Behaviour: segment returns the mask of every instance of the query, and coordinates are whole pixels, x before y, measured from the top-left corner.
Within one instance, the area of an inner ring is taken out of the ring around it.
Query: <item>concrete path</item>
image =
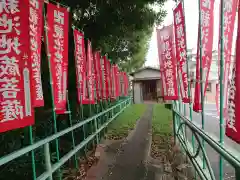
[[[106,180],[154,180],[154,173],[148,172],[147,168],[146,168],[145,164],[148,154],[150,150],[151,138],[151,134],[149,133],[151,129],[151,123],[152,117],[153,105],[149,104],[147,109],[143,116],[138,122],[136,128],[125,143],[121,145],[119,153],[117,153],[115,161],[112,166],[108,168],[108,173],[102,177],[97,179]]]

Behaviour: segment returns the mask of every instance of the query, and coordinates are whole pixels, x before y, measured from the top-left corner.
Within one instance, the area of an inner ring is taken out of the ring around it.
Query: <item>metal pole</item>
[[[100,99],[97,104],[97,114],[100,112],[102,112],[98,110],[100,110],[100,102],[101,104]],[[97,128],[100,127],[101,124],[100,123],[101,119],[100,121],[100,117],[98,117],[97,120]],[[98,137],[98,138],[100,142],[101,137],[100,135],[101,135],[99,132]],[[98,143],[99,143],[99,142],[98,142]]]
[[[179,99],[180,100],[176,101],[176,105],[178,102],[178,108],[180,109],[178,109],[180,113],[182,113],[181,100],[181,95],[180,90],[181,92],[180,88],[181,88],[179,84],[178,85],[178,91]],[[179,127],[181,122],[181,119],[178,115],[177,118],[178,116],[177,120],[178,118],[177,127]],[[181,83],[180,80],[179,76],[177,76],[178,82]],[[179,69],[179,66],[177,63],[178,67]],[[183,134],[184,136],[184,133]]]
[[[73,123],[72,125],[72,117],[70,105],[68,93],[68,90],[67,93],[67,109],[68,113],[67,111],[68,114],[70,126],[72,127]],[[75,142],[74,131],[71,131],[72,140],[73,148],[74,150],[75,148]],[[78,169],[78,168],[77,153],[74,154],[75,164],[75,168]]]
[[[219,142],[221,146],[223,145],[224,141],[224,120],[223,113],[224,95],[223,90],[224,86],[223,83],[224,65],[224,1],[222,0],[220,2],[221,19],[220,26],[221,24],[220,41],[220,77],[220,113],[220,120],[219,124],[220,128],[220,140]],[[219,176],[220,180],[223,180],[223,159],[221,155],[219,155]]]
[[[50,153],[49,143],[46,143],[44,146],[45,161],[45,163],[46,169],[49,174],[48,178],[49,180],[53,180],[52,174],[51,170],[52,170],[51,160]]]
[[[111,106],[111,101],[109,97],[108,102],[108,110]],[[109,110],[108,115],[108,119],[112,118],[111,117],[111,112]]]
[[[235,167],[235,178],[236,180],[240,179],[240,171],[239,167]]]
[[[95,131],[99,130],[98,129],[97,122],[97,118],[94,119]],[[99,138],[98,133],[96,137],[97,143],[98,145],[99,142]]]
[[[84,109],[84,105],[82,104],[80,105],[81,115],[81,120],[84,120],[84,112],[83,114]],[[85,127],[86,129],[86,124],[83,125],[83,129],[84,141],[86,138],[86,131]],[[84,151],[85,155],[84,153],[85,157],[87,153],[86,145],[84,148]],[[81,101],[82,103],[82,99],[81,97]]]
[[[189,107],[189,115],[190,121],[193,121],[192,114],[193,113],[192,106],[192,97],[191,86],[191,82],[189,76],[190,78],[189,68],[188,59],[187,50],[188,52],[187,47],[187,43],[186,44],[185,46],[186,48],[185,47],[186,51],[186,57],[187,61],[186,63],[187,69],[188,85],[188,97],[190,98]],[[185,16],[186,18],[185,11],[185,5],[184,0],[182,0],[183,11],[184,17],[184,23],[185,33],[186,31],[186,27]],[[192,137],[191,139],[192,143],[193,151],[195,151],[195,139],[193,134],[192,132]],[[186,41],[187,42],[186,37],[186,34],[185,36],[185,43]],[[196,170],[195,173],[195,177],[194,177],[196,180]]]
[[[50,81],[51,96],[52,108],[53,108],[52,112],[54,124],[54,133],[57,133],[57,129],[56,116],[54,100],[54,96],[53,89],[52,85],[53,85],[51,70],[51,64],[50,59],[51,55],[48,50],[48,34],[47,30],[48,31],[46,15],[46,10],[44,6],[44,16],[45,30],[46,42],[45,42],[46,44],[46,48],[48,60],[49,71]],[[56,149],[57,160],[58,162],[60,158],[59,151],[59,144],[58,137],[55,141]],[[58,171],[59,179],[61,180],[62,178],[61,171],[59,167]]]
[[[177,139],[176,134],[176,122],[175,113],[173,109],[172,109],[173,123],[173,128],[174,142],[175,146],[177,144],[177,140],[176,142]],[[173,103],[172,104],[173,106]]]
[[[100,103],[100,112],[104,111],[103,110],[103,98]],[[102,127],[103,123],[103,115],[101,115],[100,120],[100,124]],[[101,133],[101,136],[104,136],[104,133]],[[103,132],[104,132],[104,131],[103,130]],[[101,138],[101,137],[100,136],[100,138]]]
[[[89,104],[88,108],[89,106],[89,118],[92,117],[92,104]],[[94,123],[92,120],[90,123],[90,128],[87,129],[89,130],[90,129],[92,135],[93,131]],[[92,142],[92,146],[94,147],[95,143],[94,139]]]
[[[36,180],[36,169],[35,158],[35,154],[33,149],[31,152],[32,166],[33,176],[33,180]],[[34,142],[33,139],[32,126],[29,126],[28,130],[29,129],[30,142],[31,146]]]
[[[105,110],[109,109],[108,108],[108,98],[106,98],[105,105]],[[106,116],[106,118],[104,122],[105,124],[108,120],[108,114],[107,112],[105,118]],[[104,132],[105,130],[105,135],[107,132],[107,127],[105,127]]]
[[[204,110],[204,95],[203,78],[203,72],[202,65],[203,67],[202,60],[202,26],[201,9],[201,0],[199,0],[199,39],[200,55],[200,60],[199,58],[200,62],[200,85],[201,101],[201,105],[202,109],[201,116],[201,120],[202,122],[201,121],[202,130],[206,129],[205,128]],[[206,167],[206,163],[204,157],[203,159],[203,169],[207,168]],[[205,143],[203,139],[202,140],[202,145],[205,150]]]

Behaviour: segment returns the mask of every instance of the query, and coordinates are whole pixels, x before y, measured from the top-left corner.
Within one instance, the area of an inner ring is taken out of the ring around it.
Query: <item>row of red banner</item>
[[[28,126],[34,124],[34,107],[40,107],[44,106],[44,99],[41,76],[41,39],[43,31],[43,25],[45,22],[45,33],[44,40],[50,67],[50,74],[55,110],[56,114],[62,114],[66,112],[68,77],[68,52],[69,42],[68,38],[69,30],[69,13],[68,8],[62,7],[51,3],[47,3],[46,13],[46,20],[43,19],[43,0],[37,0],[33,1],[27,0],[15,1],[14,7],[4,1],[1,6],[5,7],[0,10],[1,21],[0,26],[0,88],[1,93],[0,100],[0,132],[4,132],[9,130]],[[120,71],[117,65],[112,65],[106,56],[101,56],[99,51],[93,53],[90,40],[87,41],[87,46],[85,49],[85,42],[83,33],[74,28],[75,59],[78,101],[79,104],[94,104],[102,100],[116,99],[120,96],[128,96],[128,77],[126,73]],[[124,85],[124,90],[119,89]],[[25,30],[28,26],[29,31]]]
[[[238,0],[231,0],[232,4],[228,4],[228,8],[224,9],[225,16],[229,19],[225,18],[224,29],[224,37],[229,40],[224,42],[224,78],[223,82],[224,90],[224,106],[225,114],[224,114],[226,122],[226,135],[238,143],[240,143],[240,115],[239,111],[240,105],[239,97],[240,91],[240,81],[239,77],[240,71],[240,19],[240,2],[237,6]],[[234,28],[235,16],[237,10],[238,12],[238,25],[237,29],[236,52],[236,56],[233,61],[231,55],[232,47],[232,37]],[[232,69],[231,78],[229,78],[230,70],[230,65],[232,62]],[[238,9],[236,8],[238,5]]]
[[[187,57],[186,36],[185,21],[183,7],[181,1],[173,11],[174,20],[174,24],[169,26],[164,27],[161,29],[157,29],[158,49],[160,64],[161,72],[161,76],[163,80],[164,94],[164,100],[178,100],[178,84],[179,86],[181,98],[184,103],[189,103],[190,99],[188,91],[188,85],[189,81],[187,73]],[[200,84],[200,51],[199,44],[203,47],[201,52],[203,72],[204,95],[205,95],[208,82],[208,78],[212,59],[213,30],[213,4],[215,3],[210,3],[208,6],[203,3],[201,6],[201,11],[204,12],[209,13],[208,23],[202,24],[201,29],[202,29],[201,33],[202,38],[200,42],[200,33],[199,31],[198,44],[198,48],[196,62],[196,79],[194,100],[194,104],[193,109],[197,112],[201,111]],[[202,17],[203,23],[206,17]]]
[[[117,65],[112,66],[110,62],[106,56],[101,57],[100,52],[96,52],[92,54],[91,42],[88,39],[87,43],[88,45],[87,50],[87,54],[86,56],[84,36],[82,32],[81,32],[76,29],[73,30],[74,36],[75,48],[76,66],[77,70],[76,70],[78,98],[78,102],[82,104],[95,104],[95,101],[110,99],[115,100],[121,95],[128,96],[128,83],[129,85],[127,74],[124,72],[120,72]],[[124,88],[125,86],[124,92],[120,93],[120,81],[124,82]]]
[[[160,71],[162,82],[162,91],[165,100],[177,100],[181,99],[185,103],[189,103],[192,101],[189,96],[191,93],[191,87],[188,89],[190,81],[190,77],[188,77],[187,56],[185,20],[183,6],[182,2],[179,2],[175,9],[173,10],[174,24],[162,28],[157,30],[158,54],[159,55]],[[238,0],[233,0],[229,1],[223,1],[224,13],[224,22],[223,26],[224,30],[224,45],[222,50],[220,46],[221,38],[220,33],[219,33],[218,70],[218,75],[220,78],[220,56],[222,51],[224,58],[224,67],[223,82],[218,82],[223,84],[224,106],[223,104],[224,117],[226,121],[226,135],[238,142],[240,142],[240,122],[240,118],[238,114],[235,110],[238,105],[236,100],[240,90],[237,85],[238,79],[237,73],[240,73],[240,64],[238,60],[232,63],[232,47],[233,33],[236,13],[237,9]],[[200,65],[202,62],[202,73],[203,95],[205,97],[208,84],[208,79],[212,61],[213,34],[214,24],[214,0],[204,1],[206,0],[200,0],[201,22],[198,29],[198,38],[196,60],[196,78],[193,105],[193,109],[196,113],[202,111],[202,102],[200,86],[201,81],[200,74]],[[216,103],[218,112],[220,111],[219,104],[220,91],[219,84],[216,85]],[[239,43],[240,35],[238,35],[236,52],[240,53],[240,47]],[[234,64],[232,78],[230,82],[230,73],[231,63]],[[178,97],[178,87],[180,92],[180,97]],[[219,25],[219,32],[221,30]],[[236,55],[238,59],[240,56]]]
[[[229,8],[224,8],[224,17],[225,21],[224,22],[223,31],[225,39],[224,44],[224,69],[223,82],[224,92],[223,90],[224,98],[224,106],[223,104],[224,110],[224,117],[227,118],[227,109],[229,82],[230,70],[230,66],[232,62],[232,46],[235,18],[237,9],[234,7],[237,7],[238,0],[231,0],[227,7]],[[220,85],[216,83],[216,103],[218,114],[220,114]],[[220,78],[220,61],[218,61],[218,75]],[[219,43],[219,51],[218,49],[219,54],[218,55],[220,60],[220,56],[221,48]],[[219,27],[219,40],[220,42],[220,38],[221,30]]]

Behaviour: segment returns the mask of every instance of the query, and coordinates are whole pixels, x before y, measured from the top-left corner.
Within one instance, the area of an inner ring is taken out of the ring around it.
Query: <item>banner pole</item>
[[[97,130],[99,126],[99,118],[100,117],[96,118],[95,123],[96,121],[95,127],[96,129],[94,130]],[[100,139],[100,134],[101,133],[97,134],[97,145],[99,143]],[[100,113],[99,112],[99,100],[98,103],[96,105],[97,109],[97,113],[96,114]]]
[[[203,57],[202,52],[202,29],[201,31],[202,27],[201,6],[201,0],[199,0],[199,38],[198,42],[199,40],[200,54],[199,52],[200,56],[199,58],[200,62],[200,87],[201,101],[201,105],[202,109],[201,114],[201,127],[203,131],[205,129],[205,125],[204,108],[204,95],[203,78],[203,72],[202,55]],[[205,159],[203,157],[203,169],[207,168],[206,167]],[[205,143],[203,139],[202,140],[202,145],[205,150]],[[198,55],[198,52],[197,53]]]
[[[31,152],[32,166],[33,176],[33,180],[36,180],[37,176],[36,178],[36,170],[35,157],[35,153],[33,149]],[[32,126],[29,126],[28,130],[29,129],[30,144],[31,145],[33,145],[34,141],[33,140],[33,135]]]
[[[51,64],[50,60],[51,54],[49,53],[48,40],[48,35],[47,31],[48,31],[46,15],[46,9],[47,8],[43,7],[44,11],[44,15],[45,35],[46,39],[44,40],[46,40],[45,44],[46,42],[46,47],[48,62],[49,71],[50,81],[51,97],[52,108],[53,108],[52,112],[54,124],[54,133],[57,133],[58,129],[57,131],[56,113],[55,110],[54,97],[53,88],[52,84],[53,85],[51,69]],[[57,160],[58,162],[60,158],[59,151],[59,141],[57,137],[55,141],[56,149]],[[59,176],[59,179],[61,180],[62,178],[61,170],[60,167],[57,171]]]
[[[80,120],[83,120],[84,119],[84,115],[83,113],[84,109],[84,105],[82,103],[82,96],[81,96],[83,93],[83,91],[80,87],[80,94],[81,92],[80,96],[79,100],[80,98],[79,106],[80,116]],[[82,128],[83,130],[83,135],[85,141],[86,136],[85,125],[85,123]],[[82,32],[83,36],[84,34],[85,33],[77,28],[78,27],[73,26],[72,27],[73,31],[75,29],[81,32]],[[74,47],[76,47],[75,37],[73,43],[74,41]],[[84,152],[86,156],[86,147],[85,145]],[[79,83],[78,85],[80,86]],[[75,50],[76,52],[76,49]]]
[[[81,114],[81,118],[80,116],[81,120],[84,120],[84,112],[83,114],[84,110],[84,105],[82,103],[82,99],[80,96],[81,101],[80,108]],[[83,131],[84,141],[86,138],[86,124],[84,124],[83,127]],[[84,152],[86,154],[84,154],[86,158],[87,152],[86,146],[84,147]]]
[[[102,98],[100,105],[100,111],[102,112],[104,110],[103,105],[104,107],[103,103],[103,99]],[[102,126],[104,123],[104,116],[102,114],[101,116],[100,119],[101,117],[100,122]],[[104,130],[102,134],[103,136],[104,138]]]
[[[72,121],[72,117],[70,104],[69,99],[68,90],[66,91],[67,95],[67,109],[68,113],[67,111],[68,115],[69,121],[71,128],[73,126]],[[75,142],[74,131],[71,131],[72,141],[73,148],[75,149]],[[78,169],[77,154],[76,152],[74,156],[75,162],[75,168]]]
[[[189,111],[190,121],[193,121],[192,114],[193,113],[192,106],[192,99],[191,84],[189,69],[188,56],[187,51],[188,53],[187,46],[187,42],[186,33],[185,35],[185,40],[186,44],[185,45],[186,53],[186,57],[187,61],[186,62],[187,70],[188,86],[188,97],[190,98],[189,107]],[[185,5],[184,0],[182,0],[183,11],[184,17],[184,23],[185,33],[186,31],[186,20],[185,9]],[[192,142],[193,150],[195,153],[195,139],[193,133],[192,134]],[[195,170],[194,177],[196,180],[196,172]]]
[[[220,135],[220,140],[219,142],[222,147],[224,140],[224,119],[223,114],[224,96],[223,90],[224,86],[223,83],[224,65],[224,1],[222,0],[220,0],[220,10],[221,14],[220,21],[220,28],[221,26],[220,33],[220,70],[220,81],[219,79],[220,87],[220,120],[219,124],[220,132],[219,137]],[[219,155],[219,176],[220,180],[222,180],[224,176],[223,173],[223,159],[221,155]]]
[[[108,98],[106,97],[104,110],[107,110],[108,108]],[[105,124],[108,120],[108,113],[106,113],[104,122]],[[104,135],[107,133],[107,129],[105,126],[104,131]]]
[[[92,110],[92,105],[90,102],[89,107],[89,117],[90,119],[93,115]],[[92,120],[90,123],[90,129],[91,133],[93,133],[93,129],[94,125],[93,126],[94,122]],[[95,143],[94,139],[93,141],[92,139],[92,145],[94,148]]]

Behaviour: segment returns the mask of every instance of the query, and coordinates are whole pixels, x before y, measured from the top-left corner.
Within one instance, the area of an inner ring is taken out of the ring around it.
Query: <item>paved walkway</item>
[[[154,180],[154,174],[147,170],[147,169],[144,164],[145,161],[148,155],[148,153],[150,149],[150,143],[151,139],[149,135],[149,132],[151,128],[152,113],[153,109],[153,105],[149,104],[147,109],[146,111],[142,117],[138,122],[135,130],[129,138],[126,143],[121,146],[120,150],[112,167],[110,167],[108,173],[103,177],[99,179],[104,180]]]

